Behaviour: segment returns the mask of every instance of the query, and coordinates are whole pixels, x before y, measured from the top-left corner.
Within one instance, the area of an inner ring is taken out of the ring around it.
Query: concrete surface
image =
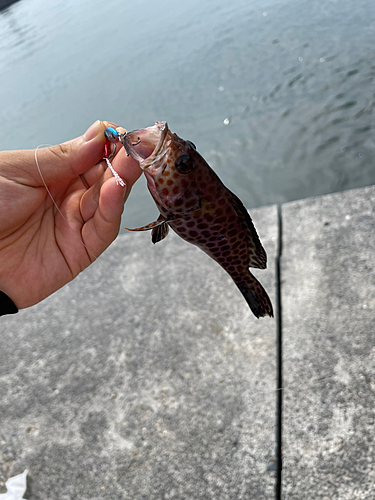
[[[283,500],[347,500],[375,498],[375,231],[375,187],[370,187],[286,204],[282,208],[283,225],[281,270],[282,274],[283,360],[284,387],[283,396]]]
[[[77,279],[38,306],[1,320],[0,379],[0,493],[7,478],[29,468],[28,500],[113,499],[136,500],[196,499],[371,500],[375,498],[375,208],[375,187],[371,187],[282,205],[282,247],[280,288],[282,301],[283,381],[282,488],[276,491],[276,381],[277,354],[276,321],[267,319],[256,320],[227,274],[204,254],[173,235],[153,247],[149,233],[122,235],[100,260]],[[250,211],[269,256],[269,270],[257,272],[275,304],[275,259],[278,242],[278,223],[276,206]]]
[[[275,419],[276,321],[268,318],[257,320],[227,274],[201,251],[173,235],[154,246],[147,232],[122,235],[99,260],[74,281],[39,305],[16,315],[1,318],[0,351],[0,493],[7,478],[29,469],[28,490],[25,496],[30,500],[69,500],[122,499],[126,500],[201,499],[273,499],[275,484]],[[275,257],[277,238],[277,219],[276,206],[252,211],[254,221],[268,254],[269,269],[257,273],[275,305]]]

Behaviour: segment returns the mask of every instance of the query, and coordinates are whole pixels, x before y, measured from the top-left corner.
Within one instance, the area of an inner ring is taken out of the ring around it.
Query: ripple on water
[[[315,151],[316,153],[320,153],[321,152],[338,142],[339,142],[340,138],[339,136],[334,136],[325,141],[317,147]]]

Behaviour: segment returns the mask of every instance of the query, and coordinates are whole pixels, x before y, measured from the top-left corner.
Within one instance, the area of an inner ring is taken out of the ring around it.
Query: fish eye
[[[175,163],[175,166],[179,172],[183,174],[187,174],[189,173],[193,170],[194,166],[194,161],[190,156],[185,154],[178,157]]]
[[[186,141],[188,145],[189,144],[195,151],[196,149],[196,148],[195,144],[191,141],[188,140]]]

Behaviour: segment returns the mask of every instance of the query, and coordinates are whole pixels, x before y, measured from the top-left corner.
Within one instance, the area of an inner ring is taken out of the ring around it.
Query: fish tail
[[[269,297],[267,293],[263,287],[255,277],[248,270],[248,274],[246,277],[239,280],[234,280],[237,286],[243,295],[249,306],[254,314],[257,318],[267,316],[273,317],[273,308]]]

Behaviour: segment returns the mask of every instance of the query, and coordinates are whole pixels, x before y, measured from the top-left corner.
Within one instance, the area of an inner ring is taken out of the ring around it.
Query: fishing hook
[[[105,130],[105,135],[107,140],[105,146],[105,157],[109,160],[112,158],[115,153],[116,149],[116,143],[120,141],[124,146],[124,142],[125,138],[128,134],[128,132],[120,133],[115,129],[112,127],[107,127]],[[110,144],[114,144],[114,148],[113,152],[109,156],[109,146]],[[132,143],[132,147],[138,145],[141,141],[139,137],[136,139],[138,139],[136,143]],[[126,156],[129,156],[128,152]]]

